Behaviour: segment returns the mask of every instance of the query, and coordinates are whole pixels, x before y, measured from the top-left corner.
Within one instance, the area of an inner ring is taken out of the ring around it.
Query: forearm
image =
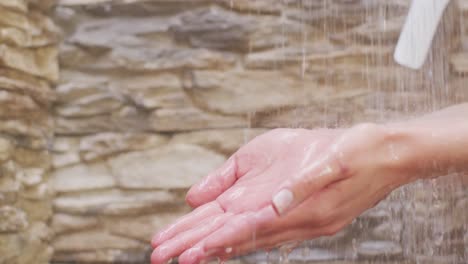
[[[448,174],[452,172],[468,172],[468,104],[462,104],[438,111],[409,121],[387,125],[387,130],[390,135],[390,141],[397,146],[398,154],[403,157],[402,165],[411,177],[408,181],[414,180],[414,178],[426,178],[440,176]]]

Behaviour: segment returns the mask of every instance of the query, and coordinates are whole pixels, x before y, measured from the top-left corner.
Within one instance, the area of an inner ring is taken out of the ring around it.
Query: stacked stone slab
[[[468,47],[466,43],[466,1],[458,1],[449,8],[450,13],[439,32],[429,63],[420,72],[412,72],[394,65],[392,53],[410,1],[353,0],[308,1],[302,0],[154,0],[150,1],[88,0],[61,0],[55,11],[56,22],[63,29],[64,39],[60,49],[61,78],[57,87],[57,99],[54,110],[56,136],[51,150],[53,171],[50,184],[56,193],[53,203],[54,261],[62,263],[141,263],[147,260],[151,234],[187,211],[182,198],[188,187],[221,163],[246,141],[267,129],[278,127],[346,126],[357,122],[380,121],[403,118],[467,100]],[[451,257],[462,257],[466,238],[466,214],[455,214],[455,209],[466,208],[466,193],[459,191],[431,198],[437,182],[412,186],[394,194],[376,208],[367,212],[348,228],[334,237],[317,239],[306,243],[306,248],[291,253],[291,261],[302,263],[345,260],[354,263],[362,261],[393,262],[438,256],[440,261],[452,261]],[[29,66],[19,69],[50,78],[50,69]],[[448,219],[458,219],[452,226],[429,235],[439,222],[446,223]],[[265,254],[243,259],[248,262],[258,263],[265,260]],[[443,242],[421,245],[421,241],[441,237]],[[11,48],[4,54],[22,54]],[[439,212],[444,212],[446,219],[438,220]],[[421,224],[428,216],[435,220]],[[455,246],[442,248],[439,243]],[[437,210],[438,202],[445,204]]]
[[[53,132],[53,122],[50,109],[55,96],[51,87],[58,81],[58,50],[56,45],[58,41],[57,29],[51,19],[44,14],[52,6],[47,1],[4,0],[0,2],[0,264],[25,264],[34,263],[43,264],[48,263],[54,251],[50,244],[53,232],[47,223],[52,215],[51,201],[52,191],[47,183],[50,166],[50,149]]]

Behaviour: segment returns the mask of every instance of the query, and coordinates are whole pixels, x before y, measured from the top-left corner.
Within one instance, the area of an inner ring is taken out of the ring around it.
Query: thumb
[[[283,215],[300,204],[313,194],[320,191],[329,185],[342,179],[346,174],[346,170],[334,155],[330,155],[315,162],[309,166],[302,170],[300,174],[294,177],[281,187],[277,193],[272,197],[272,204],[278,215]]]

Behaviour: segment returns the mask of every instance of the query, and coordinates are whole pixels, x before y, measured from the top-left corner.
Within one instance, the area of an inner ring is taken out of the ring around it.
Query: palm
[[[364,125],[345,130],[305,130],[281,129],[270,132],[258,137],[236,152],[220,169],[209,175],[200,183],[191,188],[187,196],[188,203],[197,209],[183,217],[154,238],[153,243],[154,251],[152,257],[153,264],[165,263],[171,258],[180,255],[179,262],[183,264],[199,263],[201,260],[215,256],[225,258],[245,253],[260,248],[266,248],[294,240],[303,240],[335,233],[346,225],[362,212],[379,201],[402,182],[397,175],[402,173],[398,168],[398,158],[394,159],[395,146],[386,144],[387,138],[379,127]],[[294,203],[286,206],[293,210],[283,211],[276,203],[273,209],[272,196],[294,185]]]
[[[280,129],[271,132],[257,138],[238,151],[234,156],[237,160],[238,169],[237,174],[238,179],[233,185],[217,197],[216,201],[228,212],[237,213],[248,211],[255,211],[269,204],[272,196],[279,186],[293,175],[297,175],[304,157],[308,155],[311,158],[321,152],[331,140],[331,133],[324,133],[325,130],[320,131],[316,131],[312,134],[308,131]]]
[[[198,207],[194,212],[181,218],[177,223],[167,229],[153,242],[153,246],[159,246],[157,252],[158,257],[153,263],[164,263],[169,259],[182,253],[202,239],[215,231],[229,219],[230,224],[236,225],[232,218],[242,219],[243,216],[267,207],[270,203],[272,195],[277,192],[282,183],[298,173],[300,168],[318,155],[323,152],[338,134],[339,130],[316,130],[312,131],[295,129],[277,129],[256,138],[240,149],[220,168],[191,189],[187,196],[188,203],[194,207]],[[204,226],[203,231],[191,232],[198,226]],[[164,241],[164,245],[160,244]]]

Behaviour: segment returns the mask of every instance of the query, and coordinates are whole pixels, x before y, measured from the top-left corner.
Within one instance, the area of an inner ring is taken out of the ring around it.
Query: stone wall
[[[467,100],[468,46],[467,30],[468,2],[464,0],[453,3],[435,41],[434,49],[424,70],[413,72],[393,64],[392,53],[410,1],[352,0],[309,1],[291,0],[186,0],[121,1],[101,0],[61,0],[55,10],[55,21],[62,28],[64,39],[60,49],[61,78],[56,89],[54,143],[50,148],[53,171],[50,183],[55,192],[52,221],[54,261],[62,263],[82,263],[105,262],[144,263],[150,251],[148,247],[151,234],[187,211],[182,198],[188,187],[221,163],[242,144],[261,132],[274,127],[333,127],[368,121],[386,121],[420,113]],[[466,254],[466,215],[455,212],[466,212],[467,194],[457,189],[456,180],[446,182],[419,183],[396,193],[335,237],[318,239],[307,243],[304,252],[293,251],[291,261],[374,260],[378,263],[436,256],[440,261],[458,261]],[[39,58],[14,66],[16,56],[25,56],[18,45],[8,45],[0,55],[11,73],[32,78],[34,100],[50,102],[47,83],[56,79],[56,69],[39,62]],[[15,241],[22,234],[47,230],[44,216],[28,216],[28,209],[37,205],[29,203],[22,205],[26,198],[20,198],[4,210],[15,219],[27,219],[29,224],[14,227],[14,233],[4,236]],[[25,110],[15,111],[22,118],[34,119],[34,126],[39,124],[42,109],[24,95],[30,92],[26,87],[13,100],[24,100]],[[30,148],[42,150],[41,145],[33,147],[10,147],[10,156],[31,157],[31,162],[49,155],[30,152]],[[48,168],[16,161],[3,164],[35,168],[35,175]],[[21,186],[30,187],[18,179],[7,185],[14,195]],[[44,58],[52,51],[40,48],[26,52]],[[252,255],[243,260],[254,263],[264,260],[265,255]],[[8,131],[7,146],[12,145],[15,134]],[[45,139],[42,133],[23,137]],[[47,41],[40,39],[30,45],[44,45]],[[39,82],[46,92],[36,93]],[[27,43],[11,37],[12,44]],[[447,195],[436,195],[448,190]]]
[[[51,1],[31,0],[1,0],[0,5],[0,264],[25,264],[34,263],[43,264],[48,263],[53,253],[50,243],[53,234],[47,222],[52,215],[51,201],[53,196],[47,182],[50,166],[50,156],[48,150],[51,144],[53,129],[53,119],[50,114],[50,106],[54,99],[52,85],[58,81],[58,50],[56,46],[59,30],[45,14],[51,6]]]

